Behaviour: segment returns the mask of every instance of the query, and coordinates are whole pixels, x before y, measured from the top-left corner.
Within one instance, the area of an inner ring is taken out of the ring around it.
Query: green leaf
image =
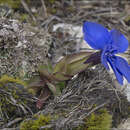
[[[51,64],[47,64],[49,65],[42,65],[38,66],[38,70],[40,74],[43,78],[51,79],[52,69],[52,68]]]
[[[65,87],[65,81],[60,81],[62,82],[59,82],[55,85],[60,88],[61,92]]]
[[[63,58],[54,66],[53,73],[54,74],[58,72],[66,72],[67,62],[67,56]]]
[[[55,79],[56,80],[62,81],[67,80],[71,78],[76,74],[85,70],[85,69],[94,65],[93,62],[96,61],[95,57],[93,56],[97,55],[97,51],[96,53],[88,52],[80,52],[80,53],[68,55],[61,59],[55,66],[53,72],[53,76]],[[88,60],[89,58],[89,62],[88,63],[84,63]]]
[[[59,87],[54,86],[52,83],[47,82],[48,87],[51,92],[52,92],[54,96],[57,96],[61,94],[61,92],[59,88]]]

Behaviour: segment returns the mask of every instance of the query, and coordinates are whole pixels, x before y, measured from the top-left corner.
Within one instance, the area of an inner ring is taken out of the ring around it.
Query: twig
[[[42,130],[46,128],[50,128],[54,125],[52,124],[48,125],[46,125],[41,127],[40,130]]]
[[[74,6],[74,0],[72,0],[70,1],[72,6]]]
[[[41,0],[43,11],[44,12],[43,15],[44,18],[47,18],[47,11],[44,0]]]
[[[9,122],[9,124],[8,122],[6,126],[9,127],[14,124],[15,124],[23,119],[21,118],[17,118],[12,121]]]
[[[21,3],[26,11],[28,12],[34,22],[36,22],[37,21],[33,14],[32,13],[25,0],[21,0]]]
[[[1,130],[19,130],[16,128],[4,128]]]

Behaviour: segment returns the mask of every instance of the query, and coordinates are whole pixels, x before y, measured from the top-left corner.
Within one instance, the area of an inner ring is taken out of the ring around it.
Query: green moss
[[[125,18],[125,22],[126,22],[130,21],[130,16],[128,16]]]
[[[20,15],[20,21],[22,22],[27,21],[27,20],[29,17],[29,15],[24,13]]]
[[[49,0],[49,3],[54,4],[56,0]]]
[[[0,0],[0,4],[4,4],[10,6],[10,7],[15,9],[20,7],[21,5],[21,0]],[[31,0],[26,0],[27,3],[31,2],[29,1]]]
[[[39,130],[40,128],[41,127],[47,125],[48,125],[51,120],[51,117],[49,115],[45,115],[47,116],[41,114],[40,116],[35,117],[35,120],[27,120],[21,123],[20,128],[20,130]],[[49,128],[45,128],[45,130],[52,130]]]
[[[30,93],[27,92],[25,88],[26,83],[25,82],[20,80],[20,79],[7,76],[8,75],[3,75],[0,79],[0,116],[3,120],[4,122],[8,122],[8,119],[12,119],[20,116],[23,115],[23,116],[28,113],[29,115],[30,113],[25,107],[25,109],[27,113],[25,113],[21,107],[21,106],[28,105],[28,107],[34,107],[34,106],[33,102],[28,100],[28,99],[32,98],[31,97]]]
[[[57,10],[56,8],[52,8],[51,11],[52,14],[56,14]]]
[[[20,0],[15,0],[17,1],[11,0],[0,0],[0,4],[5,4],[12,7],[13,8],[18,8],[20,5]]]
[[[10,82],[11,83],[15,83],[20,84],[24,86],[26,86],[26,83],[18,78],[14,78],[10,76],[4,75],[0,78],[0,83],[5,84]]]
[[[92,113],[90,116],[84,119],[85,125],[81,126],[80,126],[74,130],[110,130],[111,129],[112,121],[112,117],[108,112],[106,109],[102,109],[100,110],[96,113]]]

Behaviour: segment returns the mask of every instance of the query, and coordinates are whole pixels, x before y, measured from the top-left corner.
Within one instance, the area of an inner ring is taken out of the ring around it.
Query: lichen
[[[50,48],[50,46],[52,42],[52,36],[48,33],[44,34],[44,29],[40,29],[40,31],[37,27],[33,27],[29,24],[21,24],[18,20],[14,20],[2,19],[1,17],[0,22],[1,28],[0,32],[1,36],[0,45],[0,76],[4,75],[4,74],[13,76],[18,77],[25,80],[29,79],[35,75],[36,75],[37,71],[37,67],[39,64],[43,64],[45,63],[47,59],[46,55],[47,55]],[[38,33],[38,35],[34,35],[37,33]]]
[[[21,123],[20,128],[20,130],[38,130],[42,127],[46,125],[48,125],[51,120],[51,116],[49,115],[42,115],[41,113],[41,115],[34,117],[34,121],[33,119],[29,120],[27,120]],[[53,130],[50,128],[45,128],[45,130]]]

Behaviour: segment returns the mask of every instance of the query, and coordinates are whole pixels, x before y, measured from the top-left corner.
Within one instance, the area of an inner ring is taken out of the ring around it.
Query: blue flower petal
[[[117,56],[116,55],[116,59],[115,63],[116,67],[123,75],[127,80],[130,84],[130,66],[124,58]]]
[[[129,43],[125,36],[117,30],[114,29],[110,31],[110,32],[112,39],[112,44],[116,46],[117,48],[118,53],[121,53],[126,51],[129,45]]]
[[[115,61],[114,63],[111,58],[108,58],[108,61],[114,72],[117,80],[122,86],[123,84],[123,76],[121,72],[119,72],[115,65]]]
[[[102,52],[101,57],[101,61],[104,66],[108,71],[109,69],[109,67],[107,61],[108,63],[107,58],[107,56],[105,55],[107,48],[108,47],[105,47]]]
[[[110,39],[110,34],[107,29],[108,28],[106,28],[100,24],[93,22],[85,22],[83,25],[84,40],[89,44],[92,48],[102,50],[107,43],[108,45],[108,43]]]

